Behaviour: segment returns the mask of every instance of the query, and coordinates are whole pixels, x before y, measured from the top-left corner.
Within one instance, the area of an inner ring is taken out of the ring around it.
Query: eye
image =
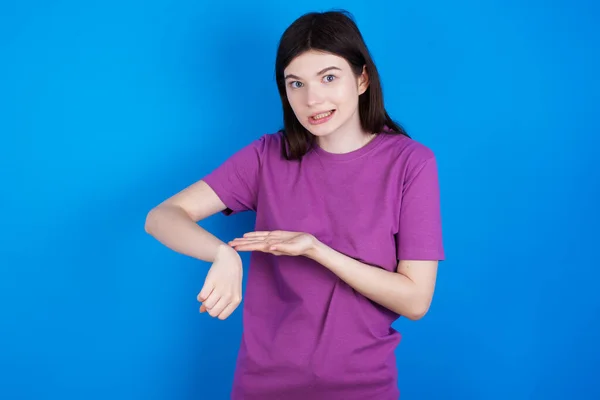
[[[328,82],[328,83],[334,81],[336,77],[333,75],[326,75],[324,78],[325,81]]]
[[[298,81],[293,81],[289,83],[292,88],[297,88],[301,87],[302,83]]]

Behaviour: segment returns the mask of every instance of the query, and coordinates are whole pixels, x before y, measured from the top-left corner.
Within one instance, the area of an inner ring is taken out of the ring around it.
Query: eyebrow
[[[331,66],[326,68],[325,68],[318,72],[317,72],[316,76],[320,75],[328,71],[333,70],[337,70],[341,71],[341,69],[337,67],[333,66]],[[284,79],[286,80],[290,78],[297,79],[301,79],[301,78],[297,76],[292,74],[287,74]]]

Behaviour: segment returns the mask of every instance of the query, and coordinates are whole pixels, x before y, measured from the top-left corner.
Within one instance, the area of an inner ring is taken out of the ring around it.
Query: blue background
[[[405,336],[397,352],[402,399],[600,399],[600,298],[595,291],[600,274],[597,262],[600,171],[598,164],[600,88],[599,6],[593,1],[463,1],[377,1],[227,2],[106,0],[102,2],[63,1],[3,2],[0,9],[0,169],[1,173],[0,390],[1,399],[228,399],[241,329],[241,308],[224,322],[199,313],[196,298],[210,265],[170,251],[144,232],[145,215],[153,206],[201,177],[249,141],[280,128],[281,118],[273,71],[276,44],[285,27],[306,11],[346,8],[354,14],[382,75],[388,110],[414,137],[434,150],[439,160],[447,260],[441,266],[436,294],[429,315],[417,322],[401,320],[394,325]],[[213,216],[201,224],[225,241],[252,229],[253,215],[246,213],[235,217]]]

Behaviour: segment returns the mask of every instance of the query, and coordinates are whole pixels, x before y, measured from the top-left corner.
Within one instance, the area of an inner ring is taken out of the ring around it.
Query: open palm
[[[245,233],[242,238],[236,238],[228,243],[237,251],[260,251],[277,255],[284,255],[295,256],[306,255],[308,251],[314,247],[316,239],[313,235],[301,232],[294,232],[277,230],[275,231],[260,231]]]

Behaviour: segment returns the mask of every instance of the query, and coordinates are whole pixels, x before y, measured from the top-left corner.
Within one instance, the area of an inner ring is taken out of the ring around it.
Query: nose
[[[307,99],[307,105],[310,106],[318,105],[318,104],[322,103],[323,99],[323,94],[319,88],[312,85],[308,85],[306,92]]]

